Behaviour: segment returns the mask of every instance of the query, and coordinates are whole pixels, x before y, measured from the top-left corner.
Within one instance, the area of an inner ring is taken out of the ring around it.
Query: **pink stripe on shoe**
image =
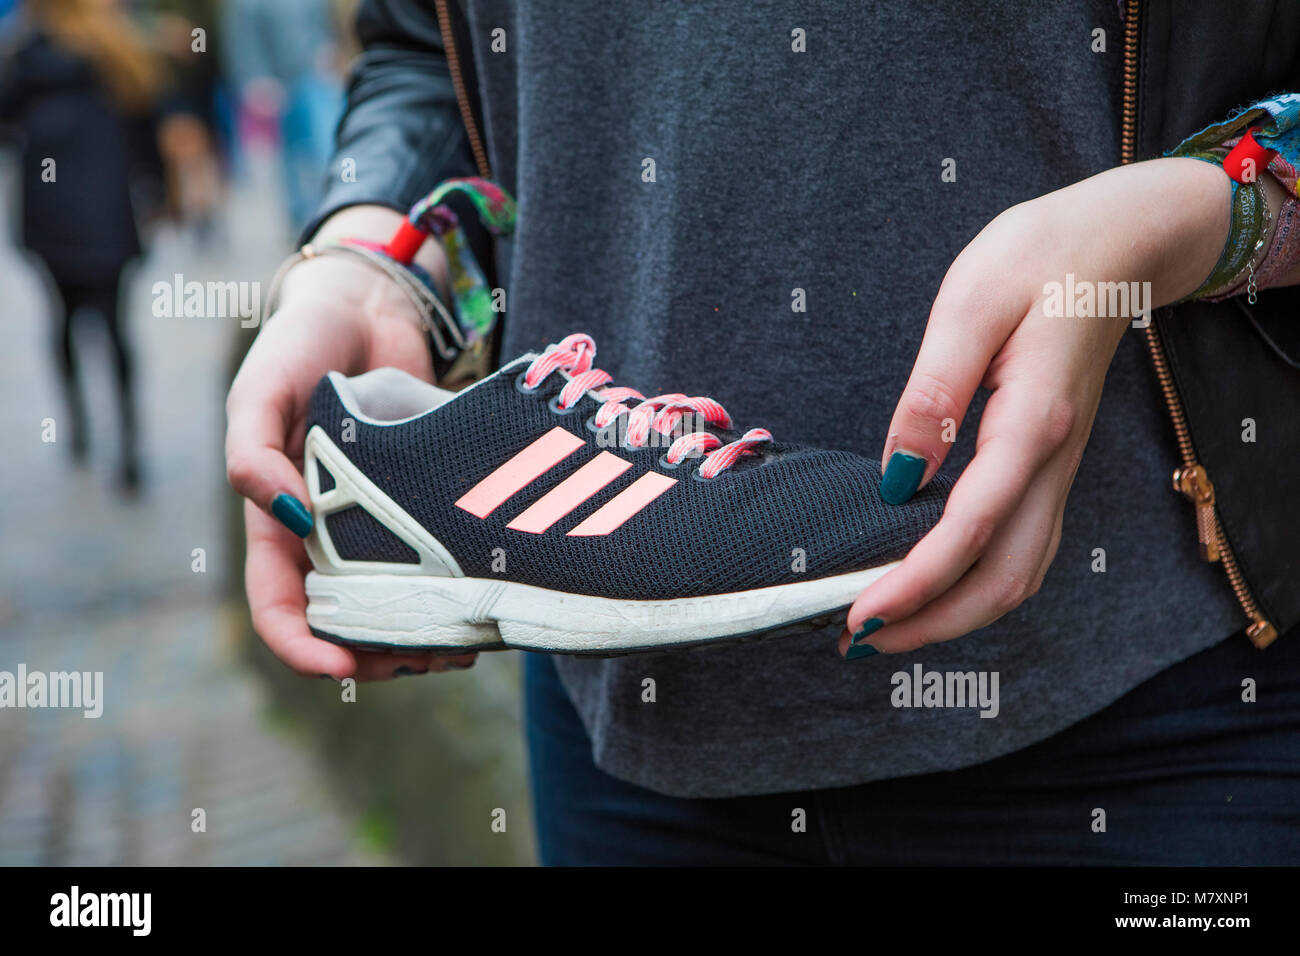
[[[562,428],[557,426],[519,452],[474,486],[455,502],[455,506],[480,518],[485,518],[504,502],[585,444],[582,439]]]
[[[621,492],[569,532],[568,536],[600,536],[609,534],[675,484],[676,480],[655,472],[648,472],[627,488]]]
[[[553,525],[630,468],[630,462],[608,452],[601,452],[510,522],[506,528],[536,534],[543,533]]]

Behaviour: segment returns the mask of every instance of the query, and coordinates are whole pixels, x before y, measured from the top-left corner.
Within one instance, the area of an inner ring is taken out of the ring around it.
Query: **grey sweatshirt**
[[[944,271],[964,245],[999,211],[1119,163],[1121,22],[1114,0],[1055,3],[817,3],[770,0],[615,3],[492,1],[469,5],[474,49],[495,176],[520,199],[520,225],[509,254],[505,356],[536,350],[574,330],[592,333],[601,349],[596,364],[646,394],[679,391],[715,397],[744,427],[762,425],[781,439],[879,456]],[[830,632],[738,647],[610,660],[558,658],[559,673],[591,736],[596,763],[611,774],[668,794],[705,797],[830,787],[972,765],[1042,740],[1095,712],[1163,669],[1233,634],[1240,621],[1218,570],[1199,561],[1191,513],[1168,485],[1176,461],[1173,438],[1137,331],[1128,333],[1113,362],[1091,439],[1068,503],[1059,553],[1038,595],[988,628],[918,653],[844,662]],[[897,707],[895,674],[913,675],[921,671],[997,673],[997,716],[981,717],[979,707]],[[972,455],[982,396],[968,414],[945,468],[956,475]],[[807,312],[791,311],[794,289],[805,290]],[[1106,31],[1107,52],[1093,52],[1096,28]],[[656,681],[655,702],[643,701],[644,678]]]

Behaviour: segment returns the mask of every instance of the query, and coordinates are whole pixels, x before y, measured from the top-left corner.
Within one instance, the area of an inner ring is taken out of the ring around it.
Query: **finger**
[[[322,640],[311,634],[306,621],[306,599],[303,582],[307,564],[301,543],[283,527],[249,502],[245,502],[245,519],[248,539],[245,572],[245,584],[254,629],[275,656],[292,669],[304,675],[328,675],[337,679],[354,675],[357,665],[354,655],[346,649]]]
[[[891,420],[882,458],[881,496],[892,505],[905,502],[936,473],[956,439],[956,431],[993,358],[1024,315],[1028,304],[990,291],[983,280],[968,275],[970,269],[955,263],[936,297],[917,358]]]
[[[299,401],[290,384],[283,376],[270,374],[250,352],[250,358],[232,386],[227,401],[226,463],[228,481],[237,492],[274,517],[301,538],[311,531],[313,520],[307,504],[310,500],[305,482],[297,467],[287,456],[287,446],[294,423],[300,416]]]
[[[444,673],[470,669],[475,664],[478,658],[478,653],[450,656],[436,656],[431,658],[430,671],[437,673]]]
[[[1035,487],[1033,498],[965,576],[939,598],[899,623],[882,628],[870,636],[870,646],[881,653],[910,652],[928,645],[958,638],[992,623],[1036,594],[1055,554],[1062,511],[1054,481]]]
[[[398,654],[353,651],[314,636],[307,625],[303,577],[310,566],[300,545],[288,532],[246,501],[245,509],[248,526],[248,558],[246,568],[246,587],[255,630],[278,658],[300,674],[341,679],[349,676],[359,681],[385,680],[405,676],[462,669],[472,666],[478,654],[438,657],[428,654]]]
[[[939,523],[913,548],[900,565],[867,588],[850,609],[847,625],[859,642],[883,626],[906,619],[953,586],[981,556],[1002,527],[1024,505],[1027,491],[1057,454],[1071,433],[1074,416],[1058,402],[1035,397],[1045,392],[1030,382],[998,389],[987,403],[981,424],[976,454],[953,488]]]
[[[411,676],[444,673],[467,669],[475,663],[478,655],[472,653],[453,657],[411,653],[397,654],[376,651],[372,652],[356,651],[357,669],[353,676],[359,681],[379,681]]]

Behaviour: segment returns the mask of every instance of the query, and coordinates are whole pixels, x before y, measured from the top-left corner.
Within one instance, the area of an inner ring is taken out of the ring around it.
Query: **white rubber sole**
[[[842,575],[726,594],[655,601],[622,600],[559,592],[504,580],[407,574],[323,574],[311,571],[306,578],[308,624],[321,636],[343,643],[398,650],[417,649],[450,654],[511,648],[557,653],[611,655],[728,640],[777,632],[805,622],[815,628],[818,620],[846,609],[865,587],[899,564],[895,563]]]

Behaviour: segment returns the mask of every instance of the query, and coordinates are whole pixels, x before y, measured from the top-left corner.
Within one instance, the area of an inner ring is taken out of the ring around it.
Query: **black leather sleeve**
[[[1203,465],[1215,487],[1217,513],[1244,580],[1264,614],[1288,640],[1300,638],[1300,428],[1300,340],[1295,319],[1300,313],[1300,286],[1264,290],[1253,307],[1242,293],[1224,302],[1193,301],[1157,311],[1154,318],[1184,412],[1197,461]],[[1141,5],[1138,153],[1141,160],[1161,155],[1191,134],[1243,107],[1279,91],[1300,91],[1300,9],[1295,5],[1231,5],[1225,2],[1149,0]],[[1253,444],[1242,441],[1246,418],[1255,421],[1258,435]],[[1188,541],[1170,546],[1190,548],[1191,530]]]
[[[322,202],[303,233],[302,241],[309,239],[325,218],[343,207],[360,204],[379,204],[403,211],[445,178],[477,174],[458,108],[432,0],[363,0],[357,14],[357,32],[364,51],[354,64],[347,91],[346,109],[339,125]]]

